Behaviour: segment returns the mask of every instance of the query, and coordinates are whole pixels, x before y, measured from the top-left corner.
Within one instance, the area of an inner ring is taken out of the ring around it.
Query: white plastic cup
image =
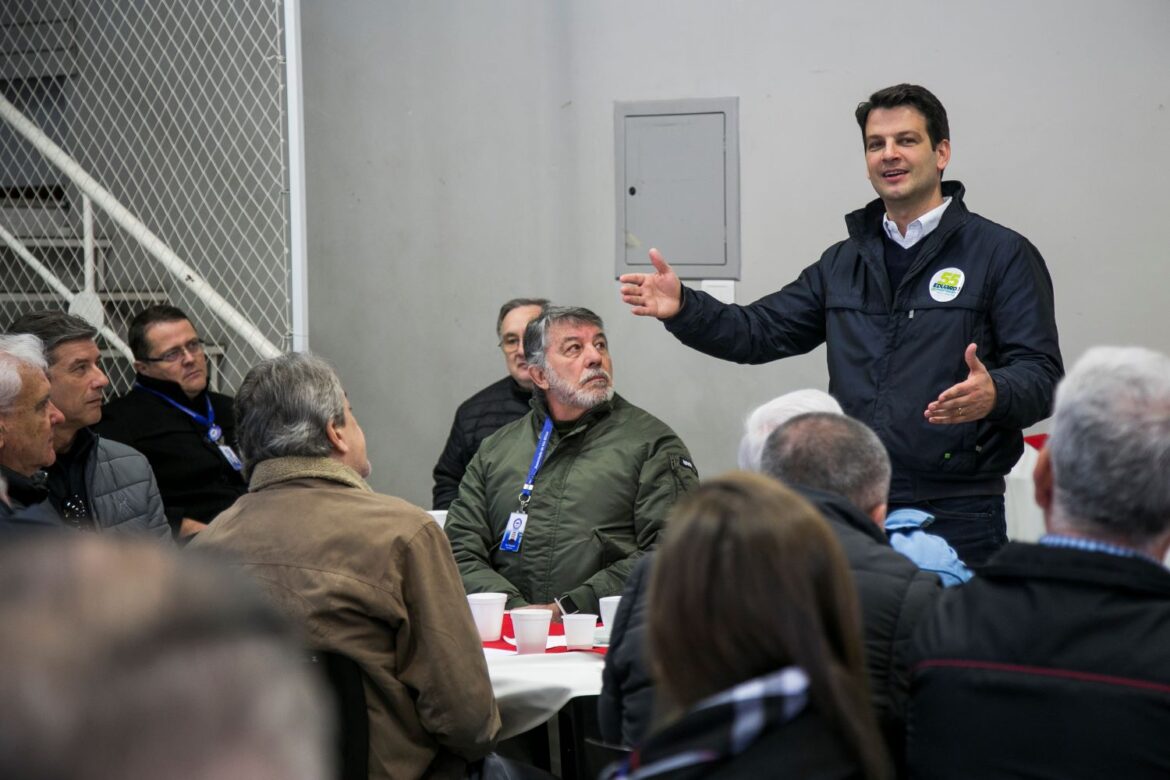
[[[518,654],[535,654],[544,653],[547,648],[547,644],[552,614],[552,609],[530,608],[512,609],[511,615]]]
[[[594,614],[575,613],[575,614],[564,615],[562,619],[566,638],[566,645],[569,650],[588,650],[593,648],[594,635],[598,616]]]
[[[602,623],[607,629],[612,627],[612,624],[617,611],[621,596],[612,596],[604,597],[599,600]]]
[[[467,598],[478,633],[482,642],[490,642],[500,640],[502,632],[502,623],[508,594],[502,593],[489,592],[483,593],[468,594]]]

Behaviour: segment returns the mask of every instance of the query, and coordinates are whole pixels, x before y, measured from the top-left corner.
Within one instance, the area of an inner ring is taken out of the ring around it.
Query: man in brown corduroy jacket
[[[374,778],[462,778],[466,765],[492,750],[501,725],[482,650],[449,545],[441,529],[424,511],[400,499],[375,493],[362,479],[370,473],[364,437],[334,371],[320,359],[304,354],[288,354],[263,362],[250,371],[236,397],[239,446],[250,478],[249,491],[196,538],[195,546],[223,550],[260,582],[282,608],[303,622],[310,646],[352,657],[362,668],[369,718],[369,777]]]

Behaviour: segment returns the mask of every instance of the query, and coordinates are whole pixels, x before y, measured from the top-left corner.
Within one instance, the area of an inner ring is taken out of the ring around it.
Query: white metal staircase
[[[31,308],[66,308],[100,326],[114,386],[126,387],[133,376],[123,338],[129,318],[147,305],[168,301],[186,310],[210,346],[213,376],[220,367],[232,386],[255,360],[277,354],[294,339],[289,234],[301,230],[288,219],[298,176],[289,170],[293,141],[287,136],[284,47],[296,15],[270,0],[243,0],[230,4],[192,4],[185,0],[154,0],[146,5],[129,0],[8,0],[0,4],[0,330]]]

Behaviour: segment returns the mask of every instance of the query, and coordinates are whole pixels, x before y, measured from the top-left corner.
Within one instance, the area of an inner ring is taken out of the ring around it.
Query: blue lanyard
[[[554,426],[550,415],[546,419],[538,440],[537,445],[526,480],[519,495],[520,511],[525,513],[534,487],[534,480],[546,457],[548,446]]]
[[[197,413],[162,393],[136,382],[135,388],[151,393],[190,417],[202,425],[207,426],[207,437],[213,443],[218,444],[222,436],[222,429],[215,422],[214,410],[210,400],[210,395],[206,396],[207,410],[206,416]]]

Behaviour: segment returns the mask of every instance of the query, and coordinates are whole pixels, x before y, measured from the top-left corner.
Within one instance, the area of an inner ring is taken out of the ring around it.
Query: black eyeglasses
[[[510,334],[502,339],[499,344],[503,351],[508,352],[513,352],[522,347],[522,339],[515,335]]]
[[[204,349],[204,342],[200,339],[192,339],[186,343],[170,350],[157,357],[153,357],[141,358],[142,362],[153,363],[174,363],[180,360],[187,354],[197,356],[203,353]]]

